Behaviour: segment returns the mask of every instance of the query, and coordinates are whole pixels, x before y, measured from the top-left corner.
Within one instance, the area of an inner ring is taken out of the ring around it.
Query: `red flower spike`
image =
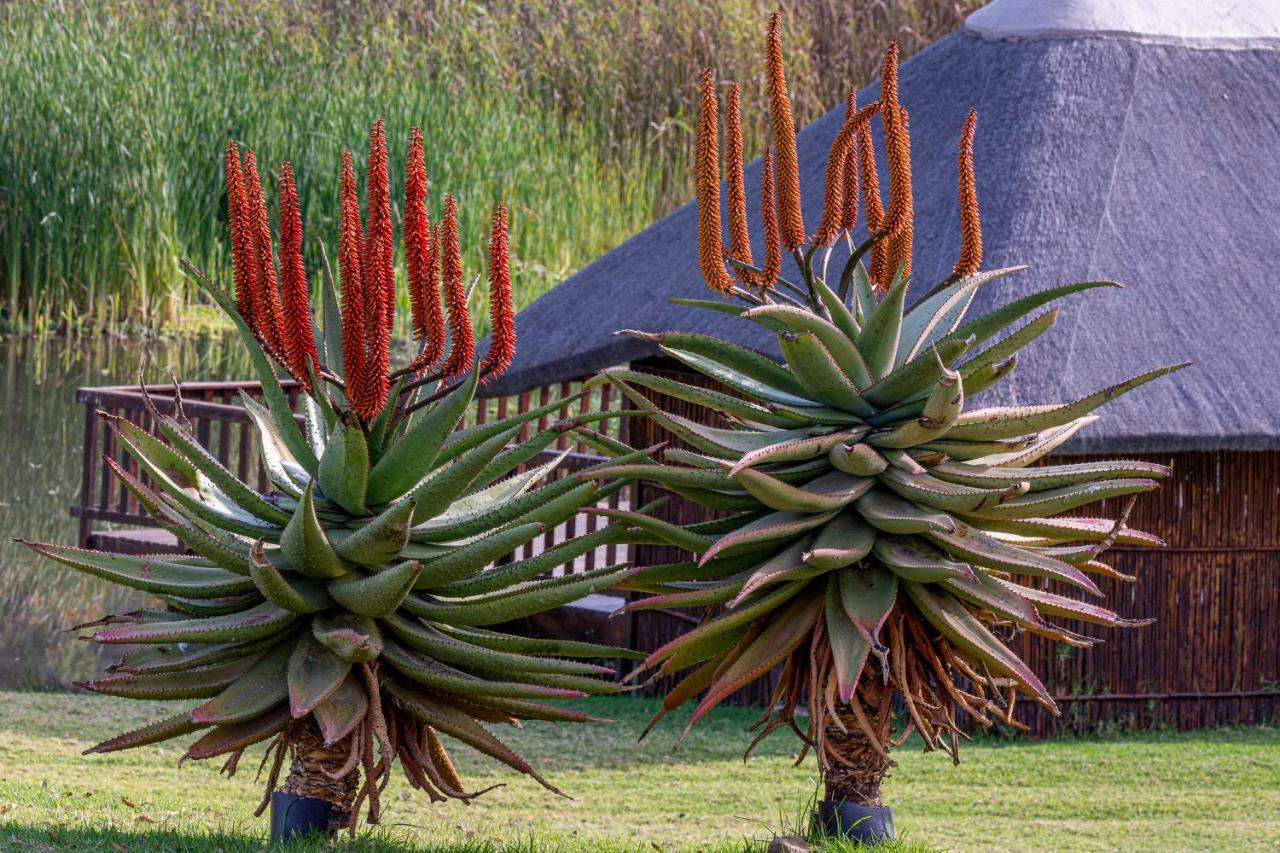
[[[963,128],[957,158],[958,186],[958,197],[960,214],[961,250],[952,272],[959,279],[975,274],[980,267],[983,251],[981,226],[974,170],[973,152],[976,118],[976,111],[971,108]]]
[[[257,298],[255,292],[256,270],[253,260],[253,243],[245,224],[246,202],[243,176],[238,149],[233,141],[228,140],[224,157],[224,167],[228,208],[228,222],[231,247],[236,300],[239,313],[251,330],[257,331],[254,308]]]
[[[389,386],[389,352],[394,321],[395,294],[394,243],[390,207],[387,151],[383,120],[379,119],[371,128],[366,179],[366,229],[362,276],[366,314],[367,353],[363,377],[367,390],[366,411],[359,413],[364,417],[373,418],[386,402]]]
[[[445,299],[448,310],[448,324],[451,343],[448,359],[441,368],[441,373],[446,377],[455,377],[471,369],[474,359],[474,338],[467,303],[467,294],[463,279],[457,224],[457,204],[450,194],[445,194],[443,226],[434,242],[440,255]]]
[[[422,133],[415,127],[410,133],[406,172],[405,206],[403,223],[407,271],[414,335],[421,346],[409,368],[411,373],[418,374],[437,364],[444,355],[445,328],[439,291],[438,266],[429,217],[425,204],[428,186],[425,168]]]
[[[403,216],[403,227],[408,285],[414,336],[420,340],[426,337],[429,324],[429,296],[426,291],[427,263],[430,250],[430,220],[425,205],[427,190],[422,134],[418,128],[412,128],[409,137],[405,175],[405,194]]]
[[[280,271],[283,295],[284,343],[290,371],[304,389],[311,391],[307,365],[315,366],[319,362],[313,332],[313,319],[309,300],[310,294],[303,258],[303,227],[293,171],[290,163],[286,162],[281,167],[281,179],[279,191],[280,221]]]
[[[445,301],[448,312],[448,329],[451,347],[447,359],[440,372],[447,377],[456,376],[470,369],[474,360],[474,341],[467,301],[467,295],[462,276],[461,259],[457,228],[457,204],[451,195],[445,194],[443,224],[437,229],[433,242],[441,268]]]
[[[247,153],[244,165],[244,179],[248,205],[246,225],[251,234],[253,246],[252,261],[257,273],[257,299],[254,310],[258,323],[258,330],[265,342],[268,350],[276,360],[286,365],[288,361],[283,344],[284,327],[283,312],[277,280],[271,234],[263,187],[259,174],[254,152],[250,149]]]
[[[365,305],[362,275],[362,252],[363,236],[352,158],[350,151],[344,151],[342,157],[340,190],[339,267],[341,286],[341,320],[345,391],[349,406],[359,414],[369,410],[364,397],[365,387]]]
[[[439,259],[440,253],[438,249],[440,230],[438,224],[433,231],[424,219],[425,250],[424,255],[420,298],[425,304],[425,330],[414,330],[420,344],[420,349],[406,371],[417,376],[435,366],[444,358],[447,334],[440,294]]]
[[[489,253],[489,264],[488,277],[490,302],[491,334],[490,345],[483,364],[485,383],[497,378],[511,365],[515,354],[516,337],[509,265],[509,246],[507,212],[505,207],[500,203],[493,216]]]

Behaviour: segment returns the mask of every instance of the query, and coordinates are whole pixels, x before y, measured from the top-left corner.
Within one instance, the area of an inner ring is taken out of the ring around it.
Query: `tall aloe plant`
[[[891,749],[915,731],[926,749],[957,754],[960,710],[985,726],[997,719],[1019,727],[1013,710],[1019,693],[1056,713],[1053,697],[1006,641],[1020,631],[1082,648],[1096,641],[1052,622],[1062,617],[1111,626],[1140,625],[1069,592],[1101,595],[1093,576],[1121,576],[1098,558],[1111,545],[1155,546],[1160,540],[1125,525],[1132,499],[1116,519],[1060,515],[1095,502],[1149,492],[1168,471],[1160,465],[1125,460],[1033,466],[1091,422],[1099,405],[1177,368],[1159,368],[1066,404],[975,408],[974,398],[1012,374],[1022,348],[1052,327],[1059,309],[1052,308],[996,340],[1008,328],[1057,298],[1114,285],[1103,280],[1044,289],[977,317],[968,315],[978,289],[1015,270],[979,271],[982,248],[972,157],[974,115],[964,125],[958,159],[963,244],[953,274],[906,308],[913,234],[908,115],[897,99],[897,50],[892,46],[884,59],[880,99],[859,109],[852,95],[826,165],[823,218],[811,234],[802,223],[795,141],[776,15],[769,29],[767,63],[774,151],[764,157],[762,187],[765,258],[756,266],[747,237],[736,85],[730,93],[726,140],[729,247],[722,246],[717,96],[711,71],[704,72],[697,138],[699,259],[703,277],[722,300],[677,302],[738,316],[775,333],[781,362],[716,337],[701,334],[624,332],[659,345],[663,353],[726,389],[714,390],[631,370],[609,370],[600,381],[614,381],[647,415],[693,449],[667,449],[664,465],[617,464],[591,476],[642,477],[722,515],[712,521],[684,526],[616,512],[661,541],[695,553],[691,561],[643,568],[623,585],[651,594],[628,608],[707,607],[700,624],[649,654],[639,669],[655,678],[681,674],[654,720],[697,698],[690,727],[729,695],[781,665],[781,675],[758,737],[790,727],[816,752],[830,800],[877,807]],[[869,238],[827,277],[830,247],[854,229],[861,203]],[[877,115],[883,125],[889,175],[887,205],[881,197],[869,124]],[[705,422],[661,411],[643,392],[684,400],[714,414]],[[783,250],[791,252],[800,275],[793,283],[780,275]]]
[[[397,762],[411,785],[434,800],[475,798],[459,777],[439,736],[447,735],[557,790],[484,725],[532,719],[586,722],[594,718],[544,701],[617,691],[606,668],[583,659],[628,656],[620,649],[511,635],[492,626],[555,607],[621,580],[627,571],[618,565],[547,580],[548,571],[624,534],[619,523],[519,561],[488,569],[495,561],[620,488],[564,478],[541,484],[564,456],[532,464],[559,436],[605,417],[593,413],[556,423],[519,442],[521,429],[565,405],[563,400],[514,416],[456,430],[480,384],[502,372],[515,352],[504,209],[494,213],[488,273],[494,338],[485,360],[475,358],[452,197],[445,197],[443,221],[433,230],[428,220],[421,134],[410,136],[404,221],[407,276],[419,353],[394,373],[387,366],[397,292],[385,138],[379,121],[370,139],[366,223],[362,224],[351,155],[342,160],[338,292],[324,262],[322,323],[315,330],[302,251],[302,223],[289,164],[281,166],[278,250],[273,243],[255,157],[228,144],[226,166],[236,292],[228,293],[191,270],[238,328],[262,386],[262,401],[243,397],[272,487],[266,494],[239,479],[201,444],[178,403],[169,415],[152,406],[155,435],[124,419],[108,419],[120,445],[152,483],[148,486],[112,459],[108,463],[141,505],[193,555],[128,556],[32,542],[30,547],[68,567],[155,595],[161,605],[90,623],[93,642],[130,647],[104,677],[78,685],[96,693],[142,699],[193,700],[190,709],[100,743],[89,752],[106,753],[196,733],[184,758],[224,756],[230,773],[248,746],[271,738],[268,792],[276,786],[287,756],[293,759],[285,791],[335,803],[335,823],[354,826],[364,805],[370,822],[379,819],[379,793]],[[300,387],[301,418],[295,416],[278,373],[290,375]],[[641,458],[607,442],[619,462]]]

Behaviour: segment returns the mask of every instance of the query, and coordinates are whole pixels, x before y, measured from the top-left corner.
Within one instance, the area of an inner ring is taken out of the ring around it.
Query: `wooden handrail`
[[[127,419],[146,428],[150,427],[150,405],[163,414],[176,413],[175,386],[171,383],[78,387],[75,400],[86,407],[80,504],[70,507],[70,514],[79,520],[80,543],[84,545],[94,533],[93,522],[144,527],[155,526],[105,466],[102,456],[112,456],[130,472],[148,480],[129,457],[119,454],[112,431],[101,428],[99,411]],[[265,491],[269,486],[254,447],[255,441],[247,411],[241,405],[208,399],[215,396],[226,398],[240,391],[257,398],[262,392],[261,383],[255,381],[179,382],[183,411],[193,423],[199,441],[245,481]],[[498,417],[509,416],[553,401],[553,393],[565,399],[563,414],[574,415],[579,404],[569,399],[574,383],[566,382],[515,398],[497,397]],[[566,448],[560,475],[569,475],[605,458],[582,450],[581,441],[568,432],[564,438],[540,452],[526,464],[536,465],[560,456]],[[477,398],[477,422],[486,422],[492,398]],[[528,426],[534,432],[563,416],[555,411]],[[280,384],[291,398],[297,395],[297,383],[287,379]],[[606,394],[600,401],[602,407],[609,408],[611,396]],[[222,425],[214,434],[214,424]]]

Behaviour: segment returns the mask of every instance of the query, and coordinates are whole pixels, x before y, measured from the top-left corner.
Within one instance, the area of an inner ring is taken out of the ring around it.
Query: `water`
[[[97,650],[64,631],[70,625],[137,606],[144,598],[38,557],[12,540],[16,537],[75,545],[77,525],[68,508],[79,501],[85,407],[75,402],[76,387],[136,383],[145,349],[147,382],[168,381],[172,372],[184,380],[235,379],[249,375],[243,349],[224,337],[205,337],[143,342],[136,338],[52,338],[0,337],[0,615],[0,689],[67,686],[73,680],[90,676],[98,664]]]

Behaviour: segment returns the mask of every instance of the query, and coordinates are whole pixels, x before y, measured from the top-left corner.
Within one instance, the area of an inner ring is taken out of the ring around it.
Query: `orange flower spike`
[[[726,172],[728,207],[728,226],[731,257],[746,264],[752,264],[753,260],[747,223],[744,177],[744,150],[740,111],[740,86],[735,82],[731,88],[726,109]]]
[[[490,347],[483,363],[485,384],[499,376],[510,366],[514,358],[516,341],[513,304],[509,265],[508,215],[505,206],[499,204],[493,218],[490,238],[488,279],[490,302],[491,334]]]
[[[851,233],[856,227],[859,205],[858,149],[861,133],[856,127],[845,153],[846,158],[843,173],[843,185],[841,193],[842,207],[839,228],[840,233]],[[856,88],[850,93],[846,106],[846,116],[856,112]]]
[[[367,317],[366,323],[367,349],[364,377],[367,387],[367,417],[374,417],[386,401],[389,385],[389,354],[394,318],[395,295],[394,246],[389,193],[388,162],[383,120],[379,119],[371,128],[366,179],[366,229],[362,279]]]
[[[701,100],[695,135],[695,192],[697,203],[697,228],[698,256],[701,273],[708,287],[716,293],[728,293],[733,285],[732,279],[725,269],[720,216],[718,130],[718,107],[713,76],[710,69],[704,69],[701,75]]]
[[[889,181],[889,200],[884,229],[893,236],[910,227],[913,214],[913,204],[909,133],[904,111],[898,101],[898,46],[892,42],[886,52],[882,67],[880,100],[884,107],[881,112],[884,131],[884,141]]]
[[[319,362],[313,334],[313,321],[309,299],[310,294],[303,257],[303,228],[294,175],[290,162],[281,165],[281,179],[279,191],[280,221],[280,270],[283,294],[284,342],[290,371],[306,390],[310,390],[308,365],[316,366]]]
[[[780,13],[775,12],[770,19],[766,44],[766,67],[770,106],[770,116],[773,147],[776,152],[777,182],[777,202],[783,247],[790,251],[798,249],[804,243],[805,231],[802,217],[795,127],[791,104],[787,89],[780,33]]]
[[[440,372],[446,377],[455,377],[470,370],[474,361],[474,338],[467,303],[467,295],[462,272],[460,248],[458,237],[456,201],[447,193],[444,202],[444,218],[440,232],[435,242],[441,257],[441,266],[445,299],[448,310],[448,322],[451,345],[448,358]]]
[[[883,230],[884,215],[870,127],[868,123],[860,128],[858,142],[859,170],[868,236],[873,238]],[[883,275],[887,260],[886,256],[887,242],[882,236],[873,243],[868,266],[868,277],[873,284],[883,286]]]
[[[367,408],[364,404],[365,330],[365,303],[362,276],[362,228],[352,158],[350,151],[344,151],[342,157],[340,191],[339,268],[341,284],[341,325],[346,397],[352,409],[358,413]]]
[[[844,196],[846,180],[845,172],[849,158],[849,150],[855,145],[856,131],[854,123],[857,112],[856,105],[856,89],[847,100],[844,121],[831,146],[824,174],[824,196],[822,217],[816,232],[811,238],[812,243],[819,246],[830,246],[840,233],[845,211]]]
[[[781,240],[774,197],[774,179],[773,156],[771,151],[766,151],[762,159],[761,174],[761,216],[765,247],[765,257],[762,271],[757,278],[757,283],[761,290],[767,290],[775,284],[781,272]]]
[[[858,171],[858,148],[859,140],[856,135],[846,154],[846,163],[844,171],[844,188],[842,194],[842,210],[840,228],[840,233],[850,233],[855,229],[859,210],[859,199],[860,191]]]
[[[259,176],[255,154],[251,149],[246,154],[244,166],[244,180],[248,203],[246,225],[251,234],[253,246],[252,261],[257,274],[257,283],[255,313],[260,333],[267,344],[267,348],[278,361],[288,364],[283,344],[284,327],[283,313],[277,281],[272,241],[263,185]]]
[[[897,109],[897,118],[894,123],[896,133],[900,135],[906,146],[905,180],[901,180],[897,185],[893,184],[894,160],[890,158],[891,192],[891,210],[895,200],[900,201],[899,219],[892,224],[887,273],[890,277],[897,275],[900,267],[904,278],[911,274],[911,256],[913,237],[913,205],[909,159],[909,144],[904,142],[908,137],[909,124],[907,111],[899,105]],[[899,174],[903,173],[903,167],[899,164]]]
[[[978,271],[982,260],[983,249],[980,217],[974,170],[973,151],[977,111],[971,108],[965,122],[961,137],[957,159],[959,211],[960,215],[961,251],[953,269],[953,275],[958,278],[969,277]]]
[[[254,309],[257,297],[255,293],[256,269],[253,258],[253,242],[245,224],[246,202],[243,176],[238,148],[233,141],[228,140],[224,158],[224,164],[228,209],[228,221],[237,307],[241,316],[252,330],[257,331]]]

